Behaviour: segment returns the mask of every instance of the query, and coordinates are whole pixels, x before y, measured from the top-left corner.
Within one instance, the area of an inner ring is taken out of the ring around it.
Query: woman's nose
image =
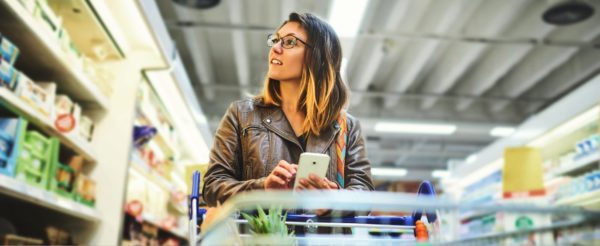
[[[282,45],[282,41],[280,40],[279,42],[275,43],[272,47],[273,51],[278,54],[281,54],[283,51]]]

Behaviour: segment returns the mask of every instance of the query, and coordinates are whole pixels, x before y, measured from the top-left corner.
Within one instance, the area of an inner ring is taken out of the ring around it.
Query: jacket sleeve
[[[345,189],[350,190],[366,190],[370,191],[374,190],[371,175],[371,166],[369,160],[367,159],[367,155],[364,138],[363,139],[360,123],[354,118],[348,115],[348,142],[346,148],[345,173]]]
[[[218,200],[221,204],[230,197],[241,192],[256,189],[263,189],[264,185],[264,178],[259,179],[243,180],[243,161],[240,136],[240,121],[238,108],[233,102],[228,109],[217,130],[214,140],[209,159],[209,165],[206,173],[204,177],[203,198],[209,206],[216,206]]]

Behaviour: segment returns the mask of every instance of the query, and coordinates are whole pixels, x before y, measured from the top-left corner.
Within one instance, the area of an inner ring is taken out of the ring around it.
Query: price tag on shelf
[[[27,192],[26,193],[30,196],[40,200],[44,201],[44,191],[38,188],[29,186],[31,187],[29,187],[26,188]]]
[[[50,203],[51,203],[55,204],[57,199],[57,196],[51,192],[47,191],[44,191],[43,195],[44,199],[45,200]]]
[[[75,207],[72,202],[63,198],[57,198],[56,203],[56,204],[62,208],[66,209],[67,210],[74,210],[75,208]]]
[[[91,208],[85,205],[81,204],[77,204],[77,207],[78,205],[80,211],[88,216],[94,217],[98,217],[96,215],[96,212]]]

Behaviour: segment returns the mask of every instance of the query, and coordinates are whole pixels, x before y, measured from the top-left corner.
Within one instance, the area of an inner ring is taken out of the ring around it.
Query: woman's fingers
[[[283,168],[289,172],[290,173],[294,175],[296,175],[295,174],[297,170],[297,165],[288,163],[288,162],[284,160],[280,160],[277,166]]]
[[[290,187],[290,182],[293,181],[297,170],[297,165],[293,164],[289,164],[286,160],[281,160],[275,168],[271,172],[265,181],[265,188],[270,189],[268,188],[284,189]]]

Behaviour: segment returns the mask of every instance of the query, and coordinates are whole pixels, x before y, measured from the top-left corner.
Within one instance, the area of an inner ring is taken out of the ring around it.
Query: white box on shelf
[[[49,117],[51,112],[49,110],[53,107],[51,99],[53,100],[55,95],[54,94],[56,90],[56,85],[52,86],[53,85],[46,84],[42,86],[33,82],[33,81],[24,76],[19,81],[16,91],[17,96],[29,104],[38,111]]]
[[[47,96],[48,96],[47,100],[45,100],[44,104],[44,108],[47,113],[48,111],[48,115],[51,120],[54,120],[55,116],[54,107],[54,103],[56,95],[57,86],[56,83],[52,82],[38,82],[37,84],[47,92]]]
[[[89,117],[82,115],[79,122],[79,133],[82,138],[89,142],[90,141],[91,141],[92,136],[94,127],[94,123]]]

